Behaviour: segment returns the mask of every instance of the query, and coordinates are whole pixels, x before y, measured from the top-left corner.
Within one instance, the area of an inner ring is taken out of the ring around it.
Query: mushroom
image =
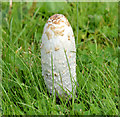
[[[76,55],[75,40],[72,28],[67,19],[64,15],[60,14],[55,14],[49,18],[46,24],[45,24],[42,36],[41,56],[42,73],[45,83],[49,91],[54,94],[57,92],[60,96],[66,96],[66,94],[71,95],[71,93],[69,92],[75,91],[76,87],[75,88],[76,76]],[[72,89],[73,87],[73,91]],[[53,88],[55,89],[52,89]]]

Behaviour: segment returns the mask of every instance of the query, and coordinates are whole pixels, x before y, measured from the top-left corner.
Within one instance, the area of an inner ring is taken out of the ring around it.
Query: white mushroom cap
[[[60,95],[66,94],[64,93],[64,89],[70,96],[70,92],[72,92],[72,84],[75,86],[76,78],[76,54],[75,41],[73,32],[72,28],[69,23],[65,16],[61,14],[56,14],[52,16],[48,19],[48,20],[44,27],[44,29],[42,37],[41,56],[42,72],[42,76],[43,74],[45,82],[47,86],[47,87],[50,91],[52,93],[53,82],[52,73],[52,65],[53,67],[54,79],[54,88],[53,93],[55,93],[55,89]],[[70,73],[69,68],[70,66],[71,71],[71,75],[72,77],[70,77]],[[53,61],[53,65],[52,64],[51,56],[52,54]],[[68,62],[67,61],[66,56],[67,54]],[[69,66],[68,68],[68,63],[69,61]],[[62,85],[63,89],[61,87]],[[70,79],[72,78],[72,80]],[[72,81],[72,83],[70,82]]]

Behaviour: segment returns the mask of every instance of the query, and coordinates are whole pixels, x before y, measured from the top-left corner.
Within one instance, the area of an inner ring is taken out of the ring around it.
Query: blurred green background
[[[117,73],[118,59],[118,9],[118,3],[91,2],[77,2],[53,2],[45,3],[39,2],[35,3],[29,2],[19,2],[17,3],[13,2],[11,8],[9,2],[3,2],[2,5],[2,59],[0,68],[2,69],[2,84],[1,86],[3,93],[2,103],[3,115],[41,115],[48,115],[52,114],[57,115],[65,115],[69,114],[74,115],[118,115],[118,77]],[[78,96],[76,99],[77,101],[68,106],[66,102],[61,99],[61,104],[56,104],[56,98],[50,97],[47,94],[47,93],[41,71],[41,56],[40,52],[41,38],[44,26],[48,18],[52,15],[57,13],[64,14],[69,21],[73,29],[75,37],[77,53],[76,52],[77,58],[77,70],[76,68],[77,76],[77,80],[79,84],[79,87],[77,87]]]

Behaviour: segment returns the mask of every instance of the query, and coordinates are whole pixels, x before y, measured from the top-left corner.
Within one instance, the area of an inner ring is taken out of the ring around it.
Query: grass
[[[2,84],[0,84],[2,91],[2,114],[6,115],[66,115],[70,114],[71,115],[118,115],[118,103],[119,99],[118,94],[118,77],[117,73],[118,61],[118,42],[117,44],[118,36],[118,3],[39,3],[35,4],[22,2],[23,3],[13,3],[12,9],[9,8],[9,3],[5,2],[7,3],[2,3],[2,58],[0,68],[2,71]],[[60,98],[62,104],[56,104],[56,97],[48,96],[46,87],[45,87],[41,69],[41,58],[40,49],[41,39],[43,28],[48,18],[52,15],[58,13],[60,13],[65,15],[68,19],[73,29],[76,41],[77,57],[76,59],[77,63],[76,74],[77,72],[77,81],[79,85],[77,88],[77,92],[78,96],[75,102],[72,100],[73,103],[67,106],[67,102]]]

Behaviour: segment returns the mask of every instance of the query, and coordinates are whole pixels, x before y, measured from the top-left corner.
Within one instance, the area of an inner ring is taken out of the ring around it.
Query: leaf
[[[101,112],[100,108],[96,106],[93,104],[90,105],[90,109],[92,113],[92,114],[99,115],[97,114],[101,114]]]
[[[83,113],[85,109],[85,107],[83,103],[77,104],[75,102],[74,107],[75,114],[76,113],[81,115],[82,113],[83,115]]]

